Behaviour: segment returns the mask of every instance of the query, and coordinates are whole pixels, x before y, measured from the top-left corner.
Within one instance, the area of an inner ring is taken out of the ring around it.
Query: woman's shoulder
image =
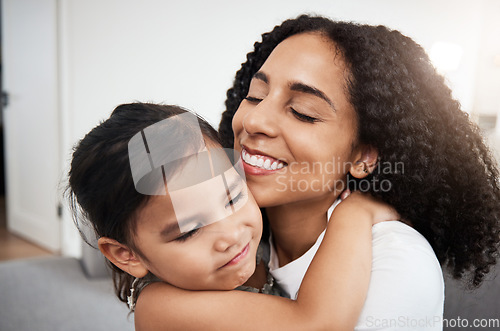
[[[384,270],[390,269],[393,273],[393,277],[401,276],[410,279],[409,274],[412,272],[414,277],[420,277],[432,282],[440,287],[443,280],[441,266],[430,244],[420,233],[410,226],[399,221],[388,221],[379,223],[374,225],[372,231],[372,247],[373,251],[372,268],[372,272],[379,269]]]
[[[413,324],[422,320],[431,320],[430,326],[415,329],[439,330],[443,312],[444,296],[444,282],[441,267],[429,243],[420,233],[411,227],[399,221],[380,222],[373,226],[372,232],[373,238],[373,254],[371,279],[366,301],[358,325],[365,327],[397,323],[394,328],[388,327],[382,329],[395,330],[406,328],[412,329]]]
[[[424,236],[412,227],[400,221],[388,221],[375,224],[372,229],[372,237],[373,249],[377,251],[383,251],[392,252],[396,248],[398,249],[393,253],[403,253],[426,254],[437,262],[437,259],[431,246]]]

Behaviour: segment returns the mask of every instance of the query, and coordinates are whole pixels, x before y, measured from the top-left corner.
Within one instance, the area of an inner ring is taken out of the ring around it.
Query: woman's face
[[[198,184],[170,192],[165,196],[153,196],[137,215],[138,220],[134,236],[135,245],[146,259],[138,257],[146,269],[164,281],[181,288],[193,290],[229,290],[245,283],[255,270],[256,253],[262,230],[261,213],[245,182],[233,167],[223,174]],[[180,176],[184,180],[195,175],[197,158],[193,157],[193,164],[186,164]]]
[[[346,77],[348,73],[341,55],[337,54],[333,43],[321,35],[314,33],[306,33],[292,36],[280,43],[252,79],[247,97],[243,100],[234,116],[232,124],[235,137],[234,147],[241,152],[248,184],[259,206],[266,207],[302,202],[306,203],[326,199],[332,201],[344,189],[346,176],[355,160],[357,149],[357,121],[355,112],[347,97]]]

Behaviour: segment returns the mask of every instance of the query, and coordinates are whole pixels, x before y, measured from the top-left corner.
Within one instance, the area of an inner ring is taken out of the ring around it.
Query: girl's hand
[[[346,189],[340,194],[339,198],[343,201],[351,194],[350,188],[349,190],[348,188]]]
[[[368,212],[372,221],[372,225],[385,221],[390,221],[401,220],[400,216],[393,207],[373,197],[368,193],[362,193],[358,191],[352,192],[348,189],[347,189],[341,193],[340,198],[342,202],[338,207],[342,206],[342,209],[351,209],[355,213],[361,210]]]

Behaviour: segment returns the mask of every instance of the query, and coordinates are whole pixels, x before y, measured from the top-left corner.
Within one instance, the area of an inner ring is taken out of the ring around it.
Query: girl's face
[[[243,100],[234,116],[232,124],[235,137],[235,149],[241,150],[248,184],[259,206],[268,207],[290,203],[309,202],[337,197],[344,187],[347,173],[355,160],[356,149],[357,123],[356,114],[347,97],[346,77],[348,73],[341,55],[337,54],[333,43],[320,35],[312,32],[292,36],[280,43],[252,79],[247,97]]]
[[[144,266],[151,272],[164,281],[178,287],[193,290],[229,290],[243,284],[254,272],[256,261],[256,253],[262,230],[261,213],[245,182],[234,169],[230,168],[224,174],[196,185],[170,192],[165,196],[153,196],[138,214],[138,219],[134,237],[135,244],[145,258],[139,258]],[[195,175],[192,170],[197,168],[191,164],[184,167],[180,176],[186,179]]]

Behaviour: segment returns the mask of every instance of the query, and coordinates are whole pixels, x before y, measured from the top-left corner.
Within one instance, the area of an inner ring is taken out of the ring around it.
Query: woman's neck
[[[327,212],[333,201],[327,200],[302,202],[265,208],[273,238],[273,242],[278,258],[280,267],[285,265],[301,256],[313,246],[321,232],[326,228],[327,222]]]

